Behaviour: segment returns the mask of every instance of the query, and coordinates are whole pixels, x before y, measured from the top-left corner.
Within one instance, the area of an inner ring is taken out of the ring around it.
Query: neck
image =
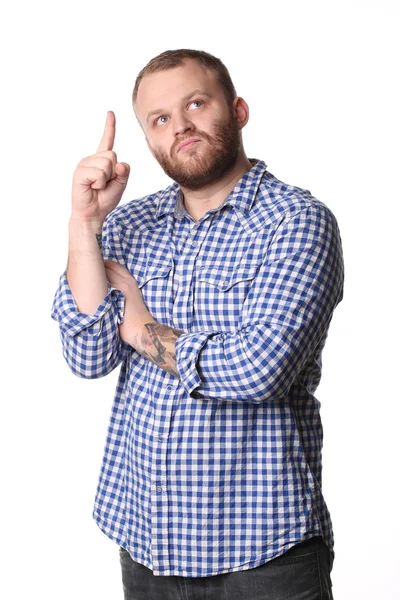
[[[196,222],[208,211],[221,205],[233,189],[238,181],[242,178],[245,173],[252,168],[252,165],[242,150],[233,168],[226,175],[216,182],[204,187],[200,190],[192,191],[185,188],[181,187],[185,208]]]

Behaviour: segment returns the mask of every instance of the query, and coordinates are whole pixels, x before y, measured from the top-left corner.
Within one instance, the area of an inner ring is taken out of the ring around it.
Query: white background
[[[151,58],[167,49],[188,48],[205,50],[221,58],[228,68],[239,95],[250,105],[250,121],[242,132],[247,156],[265,160],[269,170],[283,181],[308,189],[333,210],[342,234],[346,270],[344,298],[335,313],[324,353],[323,379],[317,391],[324,428],[323,490],[334,524],[336,558],[332,573],[335,600],[399,599],[398,565],[399,539],[398,455],[399,423],[398,309],[399,169],[399,21],[394,2],[382,1],[221,2],[194,1],[146,2],[16,2],[1,15],[1,240],[2,289],[1,510],[1,596],[6,599],[123,599],[117,546],[99,531],[91,515],[113,395],[119,369],[100,381],[75,378],[63,359],[57,324],[50,317],[52,300],[67,259],[67,232],[72,174],[79,160],[97,150],[108,109],[115,111],[117,122],[115,149],[120,160],[131,164],[131,178],[121,203],[168,186],[171,182],[151,155],[130,106],[135,76]]]

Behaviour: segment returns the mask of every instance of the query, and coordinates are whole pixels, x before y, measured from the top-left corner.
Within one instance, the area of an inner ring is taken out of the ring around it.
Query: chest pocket
[[[172,267],[171,263],[164,263],[162,264],[147,264],[140,274],[138,273],[136,280],[141,291],[146,305],[153,317],[163,323],[169,323],[172,309],[172,278],[169,277]]]
[[[200,267],[197,275],[196,288],[196,301],[195,323],[201,330],[204,326],[212,328],[210,330],[227,331],[235,330],[241,325],[244,314],[244,307],[247,296],[261,265],[261,262],[244,262],[232,266],[222,265],[204,265],[204,269]]]
[[[152,282],[156,285],[162,283],[162,282],[153,281],[159,279],[163,280],[167,279],[172,267],[171,264],[167,264],[155,264],[147,265],[141,272],[137,274],[136,278],[139,288],[143,288],[144,287]]]
[[[231,266],[223,265],[205,265],[200,268],[198,278],[199,281],[210,284],[213,288],[217,288],[220,292],[227,292],[240,283],[246,283],[245,287],[248,288],[252,281],[256,276],[261,265],[260,262],[252,262],[250,263],[243,263]]]

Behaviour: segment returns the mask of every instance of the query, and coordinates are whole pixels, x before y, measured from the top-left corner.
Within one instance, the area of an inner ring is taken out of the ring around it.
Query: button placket
[[[180,327],[189,332],[192,324],[194,307],[193,304],[193,279],[195,266],[200,252],[202,244],[206,237],[213,220],[212,215],[208,215],[194,224],[191,228],[181,255],[178,269],[180,285],[177,288],[174,306],[179,315],[174,315],[174,323],[180,322]],[[182,306],[186,307],[186,313],[182,316]]]
[[[175,327],[180,328],[186,331],[190,330],[192,318],[193,306],[191,283],[193,275],[194,265],[198,254],[192,250],[198,244],[193,245],[192,232],[190,232],[178,261],[176,272],[177,277],[175,297],[174,302],[174,312],[173,316]],[[187,308],[183,312],[183,307]]]

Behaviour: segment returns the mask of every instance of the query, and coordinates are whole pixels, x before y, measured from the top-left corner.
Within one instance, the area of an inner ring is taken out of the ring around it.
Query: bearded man
[[[278,180],[261,160],[245,156],[241,131],[250,118],[247,102],[237,95],[228,71],[221,60],[202,50],[169,50],[152,59],[136,77],[132,107],[153,156],[173,182],[167,188],[118,206],[131,172],[128,163],[118,162],[114,147],[116,117],[109,110],[98,152],[79,161],[73,177],[68,262],[61,276],[52,307],[52,317],[59,322],[64,357],[75,375],[86,378],[103,377],[121,364],[93,515],[100,529],[119,546],[125,600],[197,599],[224,600],[332,599],[333,532],[330,515],[321,490],[323,432],[320,416],[320,402],[313,396],[321,377],[321,356],[334,310],[343,297],[344,266],[338,223],[330,209],[308,191]]]

